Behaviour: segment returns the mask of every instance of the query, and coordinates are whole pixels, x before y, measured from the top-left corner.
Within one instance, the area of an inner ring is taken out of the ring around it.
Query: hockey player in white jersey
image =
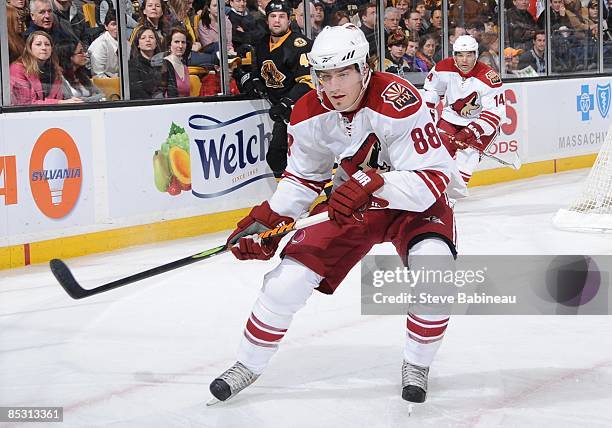
[[[326,28],[316,38],[308,57],[317,89],[303,96],[295,105],[288,128],[289,141],[288,166],[275,192],[269,200],[253,208],[227,240],[237,259],[271,259],[279,244],[279,239],[261,241],[253,234],[303,216],[330,178],[335,159],[340,160],[330,199],[316,207],[311,214],[327,211],[331,220],[298,231],[282,251],[280,264],[265,276],[260,293],[245,326],[236,364],[211,382],[210,391],[217,400],[225,401],[253,383],[265,369],[287,331],[295,313],[302,308],[314,290],[331,295],[350,270],[377,243],[392,242],[405,264],[416,266],[415,255],[436,255],[451,262],[456,254],[454,216],[445,194],[450,182],[461,181],[454,162],[441,141],[428,110],[417,89],[406,81],[391,74],[372,72],[366,62],[370,46],[362,31],[351,24]],[[409,312],[402,366],[402,397],[409,402],[425,402],[429,367],[440,344],[449,319],[448,315],[419,315]]]
[[[485,151],[498,135],[501,121],[505,118],[505,100],[502,88],[502,82],[497,72],[487,65],[477,61],[478,53],[478,42],[471,36],[465,35],[457,38],[453,45],[453,55],[437,63],[425,79],[424,88],[424,97],[440,132],[441,137],[456,161],[466,186],[481,157],[480,153]],[[436,106],[442,97],[444,105],[439,121]],[[468,189],[463,190],[464,195]]]

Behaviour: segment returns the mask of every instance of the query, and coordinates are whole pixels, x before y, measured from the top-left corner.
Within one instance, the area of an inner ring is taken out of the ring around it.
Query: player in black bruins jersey
[[[286,0],[271,0],[265,8],[269,34],[256,44],[255,53],[255,63],[250,73],[243,73],[237,77],[241,90],[252,96],[267,98],[272,105],[269,111],[269,115],[274,122],[272,139],[265,159],[277,178],[281,176],[287,164],[287,126],[293,105],[303,95],[314,88],[311,77],[309,65],[306,55],[311,49],[312,42],[299,33],[292,32],[290,28],[291,6]]]

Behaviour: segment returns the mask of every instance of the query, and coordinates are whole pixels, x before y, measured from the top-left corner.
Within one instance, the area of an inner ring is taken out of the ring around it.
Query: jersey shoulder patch
[[[419,100],[415,94],[406,86],[398,82],[392,82],[385,88],[381,94],[381,96],[384,102],[392,105],[397,111],[401,111],[413,105],[417,104]]]
[[[502,81],[500,76],[496,71],[486,64],[479,62],[477,62],[473,73],[474,77],[481,81],[489,87],[496,88],[502,85]]]
[[[303,38],[299,37],[294,40],[294,46],[299,48],[302,47],[306,46],[309,43]]]
[[[370,80],[365,107],[369,108],[391,118],[405,118],[415,113],[420,107],[422,103],[422,99],[417,89],[409,82],[395,75],[383,72],[374,72]]]

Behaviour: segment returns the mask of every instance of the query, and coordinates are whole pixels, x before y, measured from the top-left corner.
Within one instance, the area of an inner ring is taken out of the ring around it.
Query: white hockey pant
[[[303,307],[323,278],[305,266],[286,256],[277,267],[265,275],[263,285],[248,321],[239,347],[237,360],[257,374],[262,373],[275,353],[291,322],[294,314]],[[436,333],[436,337],[424,334],[418,329],[408,330],[404,356],[406,360],[419,365],[429,366],[438,348],[448,321],[448,316],[418,316],[409,315],[408,327],[415,323],[426,325],[430,333]],[[425,239],[410,248],[410,255],[447,255],[453,257],[446,243],[439,239]],[[442,333],[438,333],[442,325]],[[414,321],[409,320],[416,317]]]

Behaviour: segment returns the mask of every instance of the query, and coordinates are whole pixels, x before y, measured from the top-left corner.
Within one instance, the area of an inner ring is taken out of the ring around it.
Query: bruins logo
[[[294,46],[299,48],[303,47],[307,45],[307,41],[304,39],[300,37],[299,37],[294,40]]]
[[[283,83],[286,78],[286,76],[279,71],[276,66],[272,60],[266,60],[262,63],[261,70],[261,75],[265,82],[267,87],[272,88],[283,88]]]

